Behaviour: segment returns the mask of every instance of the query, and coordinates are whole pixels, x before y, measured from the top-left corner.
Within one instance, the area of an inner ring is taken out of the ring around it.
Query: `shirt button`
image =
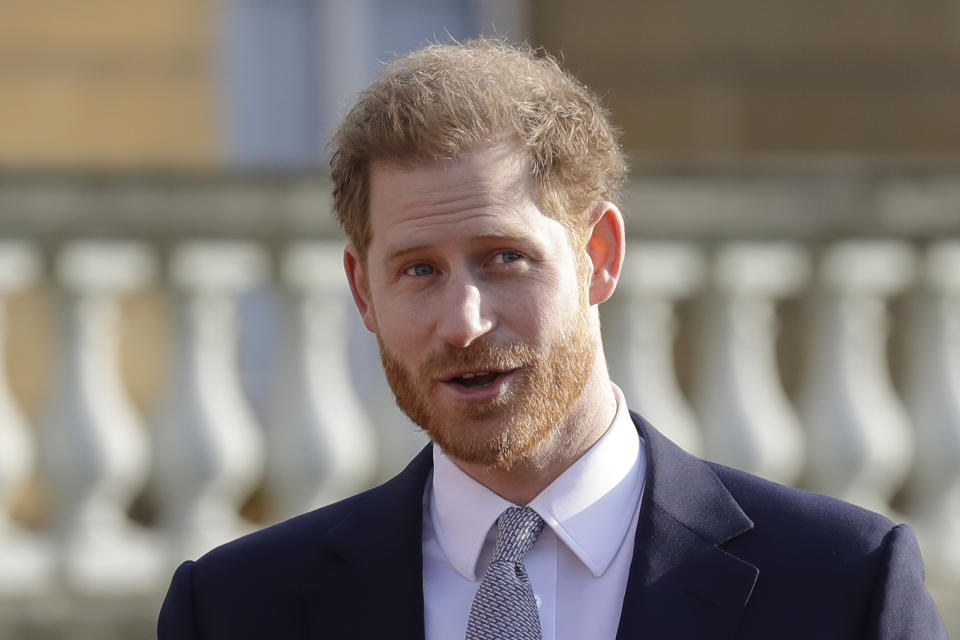
[[[534,594],[536,605],[538,609],[539,610],[542,606],[542,599],[538,594]]]

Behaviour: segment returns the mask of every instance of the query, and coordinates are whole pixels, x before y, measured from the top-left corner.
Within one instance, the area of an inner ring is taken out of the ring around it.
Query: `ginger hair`
[[[616,202],[628,168],[617,135],[600,100],[587,87],[562,69],[554,57],[525,45],[510,45],[499,39],[481,38],[459,43],[433,44],[395,60],[360,96],[330,141],[334,213],[350,240],[364,258],[371,238],[368,211],[370,166],[376,161],[404,165],[452,160],[473,149],[508,139],[516,139],[532,173],[540,210],[564,224],[573,238],[580,238],[595,204],[603,200]]]

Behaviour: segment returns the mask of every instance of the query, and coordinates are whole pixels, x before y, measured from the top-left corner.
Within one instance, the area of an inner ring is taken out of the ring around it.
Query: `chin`
[[[504,408],[498,412],[503,415],[499,418],[491,416],[480,417],[460,415],[456,417],[444,418],[433,416],[421,426],[436,444],[451,458],[464,463],[495,469],[509,470],[520,463],[533,458],[544,442],[551,439],[557,428],[557,423],[551,420],[543,420],[532,417],[521,410]]]

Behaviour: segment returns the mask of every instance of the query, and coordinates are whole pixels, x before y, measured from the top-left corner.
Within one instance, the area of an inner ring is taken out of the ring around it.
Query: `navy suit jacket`
[[[947,638],[937,610],[923,583],[923,566],[916,540],[908,527],[835,499],[786,487],[688,455],[634,414],[649,459],[632,561],[617,638],[670,639],[920,639]],[[159,640],[330,639],[361,638],[423,639],[424,634],[421,541],[424,487],[433,463],[429,446],[396,477],[372,490],[238,539],[178,567],[159,616]]]

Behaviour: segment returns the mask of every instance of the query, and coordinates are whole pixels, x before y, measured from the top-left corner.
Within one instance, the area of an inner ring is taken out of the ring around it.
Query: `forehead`
[[[529,224],[531,217],[543,216],[535,202],[533,180],[525,157],[513,144],[502,143],[473,150],[455,159],[441,162],[423,162],[407,165],[382,162],[373,162],[370,172],[370,198],[369,202],[371,246],[393,242],[399,237],[425,235],[483,225],[523,226]]]

